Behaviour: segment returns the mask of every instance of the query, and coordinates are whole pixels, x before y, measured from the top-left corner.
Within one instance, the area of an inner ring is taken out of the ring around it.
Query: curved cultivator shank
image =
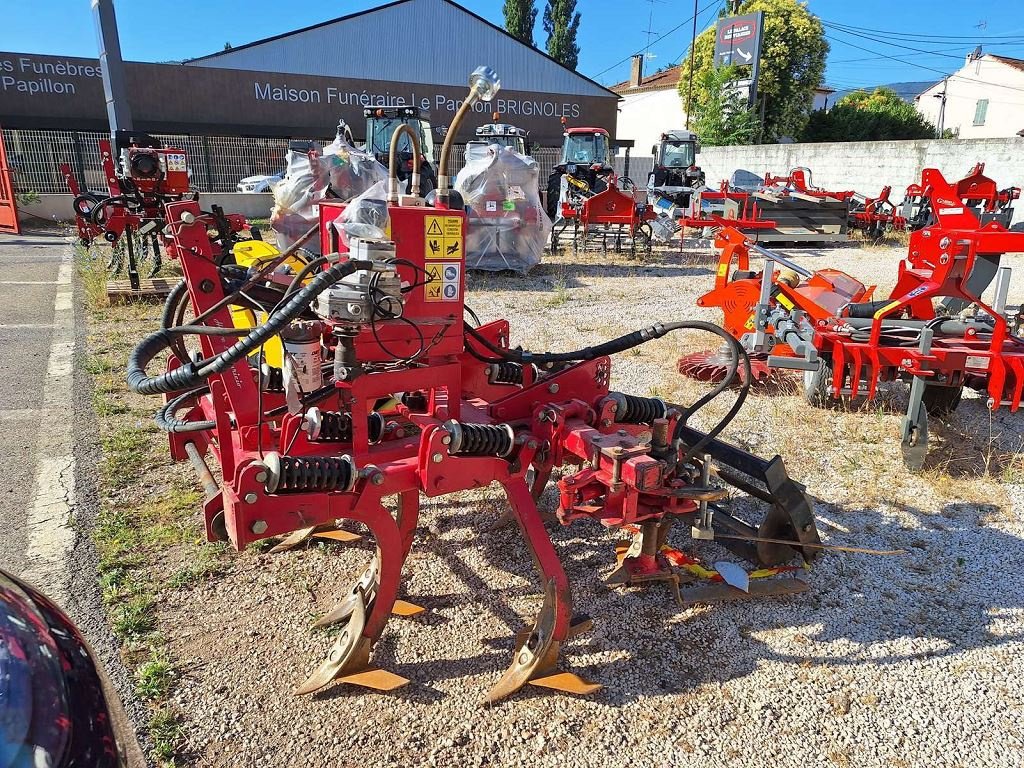
[[[376,201],[322,201],[319,224],[282,254],[271,248],[242,264],[227,264],[212,247],[208,221],[192,201],[167,205],[169,249],[180,261],[185,280],[169,297],[162,328],[140,342],[128,364],[128,380],[134,392],[167,396],[156,421],[168,431],[172,457],[193,462],[209,493],[204,507],[208,537],[228,540],[239,550],[255,540],[282,536],[285,549],[313,537],[353,540],[343,521],[365,525],[377,546],[367,568],[316,626],[343,625],[328,657],[296,691],[313,694],[334,681],[388,691],[409,681],[373,665],[373,650],[392,614],[415,615],[422,608],[397,598],[418,522],[420,500],[499,484],[534,560],[544,605],[517,643],[510,666],[483,700],[493,704],[529,684],[583,695],[600,688],[560,667],[561,650],[592,621],[573,609],[570,583],[536,503],[557,466],[566,468],[557,484],[557,523],[591,519],[634,538],[617,559],[609,552],[612,585],[665,581],[679,591],[681,564],[711,580],[725,578],[667,543],[673,525],[696,544],[713,538],[758,565],[773,566],[791,558],[813,559],[819,545],[810,502],[801,486],[789,479],[779,457],[767,462],[687,426],[688,418],[734,383],[727,380],[691,407],[610,391],[611,356],[678,330],[707,331],[728,342],[744,376],[737,396],[743,399],[754,375],[744,351],[719,327],[701,322],[660,323],[592,347],[568,352],[532,353],[511,346],[507,321],[464,325],[465,214],[460,205],[449,208],[443,151],[435,205],[426,205],[415,190]],[[771,579],[748,591],[719,583],[716,595],[790,594],[803,588],[804,581]],[[324,258],[306,261],[295,251],[318,234]],[[149,373],[146,368],[165,351],[171,358],[165,373]],[[180,339],[195,335],[202,349],[200,360],[189,354]],[[210,451],[224,472],[219,482],[212,477],[203,457]],[[488,93],[488,72],[476,72],[473,87]],[[365,222],[386,220],[390,240]],[[196,319],[187,325],[173,325],[190,306]],[[680,601],[703,599],[681,589]],[[398,498],[395,513],[381,501]]]

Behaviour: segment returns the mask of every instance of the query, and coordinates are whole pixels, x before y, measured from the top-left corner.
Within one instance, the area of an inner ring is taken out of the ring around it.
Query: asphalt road
[[[20,236],[0,235],[0,428],[4,432],[0,454],[0,523],[5,533],[0,539],[0,563],[15,574],[23,573],[26,565],[26,512],[32,500],[47,368],[48,353],[51,347],[58,273],[66,247],[65,239],[54,236],[28,234]]]
[[[98,580],[98,562],[90,536],[98,511],[96,469],[101,457],[96,419],[92,406],[92,379],[85,370],[86,317],[80,285],[72,279],[71,242],[66,236],[45,230],[16,236],[0,233],[0,507],[0,567],[36,585],[62,606],[90,643],[136,724],[145,721],[145,711],[132,692],[131,676],[125,670],[102,603]]]

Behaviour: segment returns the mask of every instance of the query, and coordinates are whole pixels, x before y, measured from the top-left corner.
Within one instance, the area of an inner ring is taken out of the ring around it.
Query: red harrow
[[[567,197],[560,204],[559,222],[551,229],[552,250],[557,249],[559,238],[571,225],[573,249],[586,251],[591,243],[600,242],[602,251],[607,251],[610,241],[615,252],[620,252],[627,246],[634,255],[638,244],[646,253],[650,253],[654,236],[651,223],[658,218],[657,211],[645,201],[647,193],[629,182],[623,185],[613,172],[605,176],[603,190],[595,192],[583,181],[567,173]]]
[[[560,647],[591,623],[573,609],[570,585],[536,504],[555,467],[573,467],[558,483],[558,519],[563,524],[589,519],[632,536],[608,580],[619,585],[664,581],[674,588],[689,578],[671,563],[693,563],[665,543],[673,522],[684,521],[693,539],[713,539],[762,565],[777,565],[800,555],[808,561],[821,549],[811,505],[802,487],[788,477],[780,457],[766,462],[716,438],[743,402],[744,388],[726,419],[705,434],[688,425],[695,413],[726,388],[726,382],[688,407],[609,390],[612,355],[684,327],[717,333],[733,346],[732,370],[747,364],[743,349],[714,324],[667,322],[576,352],[534,353],[510,347],[509,326],[503,319],[474,327],[464,323],[466,216],[461,206],[452,205],[445,174],[431,203],[420,197],[415,175],[410,194],[398,194],[394,157],[399,134],[416,135],[400,128],[393,137],[388,199],[322,203],[320,223],[283,254],[245,269],[218,258],[194,200],[167,205],[167,230],[185,277],[168,299],[163,327],[141,342],[128,363],[130,389],[166,398],[156,421],[169,432],[173,459],[192,461],[209,494],[204,506],[208,538],[229,541],[238,548],[267,537],[288,536],[294,541],[347,519],[364,525],[376,539],[376,555],[323,623],[345,622],[329,657],[297,691],[311,693],[336,680],[383,690],[403,685],[406,679],[372,667],[371,653],[393,612],[416,613],[416,607],[399,599],[402,569],[413,545],[421,495],[437,497],[498,482],[533,553],[545,602],[531,628],[522,635],[511,665],[485,699],[493,703],[529,684],[586,694],[599,687],[558,669]],[[499,88],[493,71],[480,67],[470,79],[471,93],[451,126],[441,156],[443,165],[463,114],[479,98],[489,99]],[[731,508],[724,482],[768,506],[761,520],[742,520]],[[284,266],[304,241],[319,234],[324,255],[290,273]],[[806,588],[802,580],[786,578],[759,583],[758,594],[788,594]],[[263,323],[236,328],[231,308],[267,313]],[[285,349],[283,371],[261,364],[264,346]],[[170,352],[164,373],[146,371],[163,352]],[[203,457],[213,453],[223,474],[215,480]],[[192,354],[181,342],[196,336],[202,351]],[[692,600],[703,600],[699,587],[682,592]],[[190,304],[195,320],[180,320]]]
[[[1011,270],[998,264],[1003,253],[1024,251],[1024,232],[1010,232],[998,221],[981,222],[960,197],[961,187],[949,184],[937,170],[926,169],[919,188],[935,222],[911,234],[908,258],[901,263],[897,284],[887,299],[871,301],[873,289],[835,269],[811,272],[751,242],[736,230],[723,230],[717,243],[722,249],[716,288],[698,301],[703,306],[721,306],[728,330],[755,360],[761,377],[779,369],[803,371],[806,399],[819,406],[841,399],[875,398],[880,382],[903,380],[911,382],[909,404],[900,435],[906,466],[921,469],[928,449],[928,416],[948,416],[958,405],[965,386],[987,395],[988,408],[1019,408],[1024,387],[1024,342],[1019,337],[1020,311],[1006,308]],[[704,379],[722,378],[725,370],[707,362],[707,355],[680,359],[680,371]],[[758,252],[766,261],[760,273],[749,270],[749,251]],[[980,297],[994,281],[994,301],[989,306]],[[728,277],[734,259],[740,268]]]

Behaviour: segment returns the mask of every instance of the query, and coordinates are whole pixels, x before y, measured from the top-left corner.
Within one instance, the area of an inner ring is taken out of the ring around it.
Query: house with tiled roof
[[[930,122],[943,129],[950,130],[960,138],[990,138],[1020,136],[1024,135],[1024,60],[981,52],[980,48],[967,56],[965,64],[962,68],[931,86],[918,95],[915,100],[916,107]]]

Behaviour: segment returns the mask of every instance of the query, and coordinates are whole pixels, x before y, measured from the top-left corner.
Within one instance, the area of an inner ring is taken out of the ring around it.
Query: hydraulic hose
[[[398,202],[398,190],[397,161],[399,138],[403,133],[409,136],[413,154],[410,193],[414,196],[419,196],[420,188],[420,163],[421,151],[419,137],[409,124],[401,123],[394,132],[391,139],[389,154],[388,203],[394,203]]]
[[[270,315],[265,323],[255,328],[228,349],[209,359],[184,363],[179,368],[154,376],[148,375],[145,369],[154,358],[171,345],[175,333],[168,329],[161,329],[147,337],[133,350],[128,362],[127,383],[132,391],[141,394],[170,394],[199,386],[211,375],[222,373],[235,363],[264,344],[304,311],[317,295],[342,278],[360,269],[373,269],[373,262],[345,260],[316,275],[310,282]]]
[[[216,428],[216,422],[212,420],[196,421],[186,421],[177,418],[175,414],[191,400],[196,397],[209,393],[209,387],[205,386],[188,391],[169,401],[163,405],[154,417],[155,423],[163,430],[173,433],[181,433],[210,430]]]

